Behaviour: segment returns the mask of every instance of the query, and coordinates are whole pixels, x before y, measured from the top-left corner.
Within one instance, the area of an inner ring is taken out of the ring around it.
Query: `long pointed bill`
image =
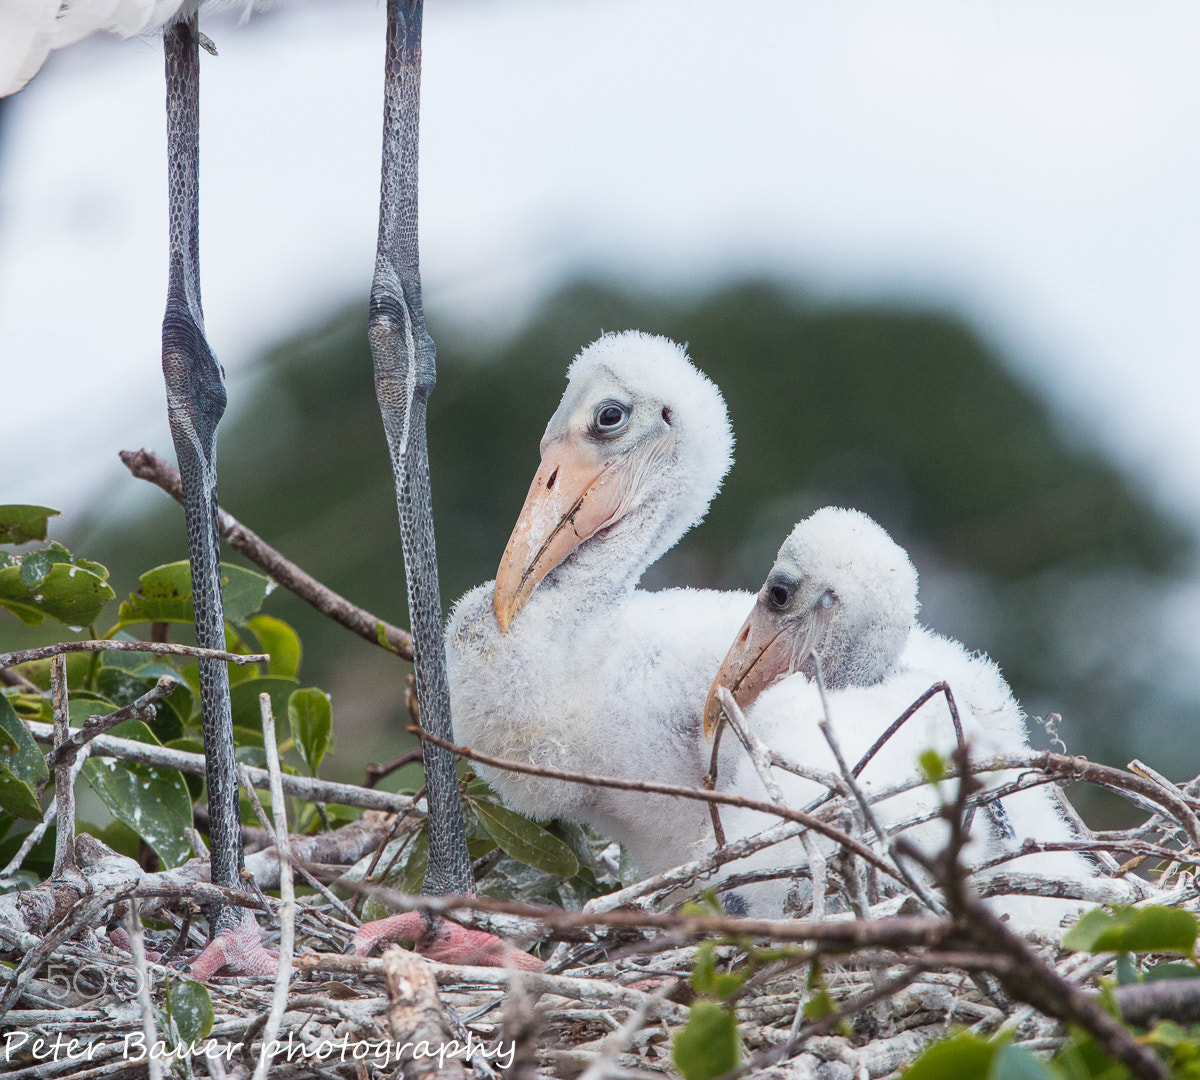
[[[793,672],[806,659],[812,648],[817,628],[813,619],[798,621],[769,612],[760,601],[756,603],[743,625],[711,685],[705,703],[703,725],[706,738],[711,740],[716,732],[722,713],[718,690],[723,686],[728,688],[741,708],[747,710],[759,694],[776,680]]]
[[[494,608],[501,630],[505,632],[544,577],[580,544],[621,516],[625,485],[622,481],[620,464],[599,460],[573,439],[567,437],[548,448],[535,475],[519,517],[507,545],[497,573],[494,594]]]

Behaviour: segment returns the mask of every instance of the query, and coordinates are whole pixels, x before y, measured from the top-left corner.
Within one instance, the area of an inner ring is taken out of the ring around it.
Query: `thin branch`
[[[908,869],[903,860],[895,858],[893,846],[895,842],[882,827],[861,787],[857,782],[857,773],[850,770],[832,729],[820,658],[814,653],[815,677],[822,708],[822,717],[819,727],[835,758],[843,779],[853,794],[867,822],[883,847],[893,858],[906,884],[928,909],[942,915],[946,909]],[[961,727],[957,721],[957,714],[949,688],[944,688],[955,719],[956,728],[961,740]],[[964,755],[963,762],[968,763]]]
[[[351,602],[318,581],[222,509],[217,508],[221,536],[230,545],[281,585],[325,615],[369,642],[381,646],[407,660],[413,659],[411,635]],[[182,489],[179,472],[154,451],[143,449],[138,451],[121,451],[121,460],[135,477],[151,482],[182,504]]]
[[[148,1062],[150,1080],[163,1080],[162,1059],[153,1052],[158,1043],[151,997],[151,983],[144,943],[143,930],[137,907],[136,899],[131,899],[129,911],[129,935],[131,951],[138,978],[137,995]]]
[[[281,1028],[292,972],[295,929],[295,897],[292,880],[289,836],[274,721],[269,693],[262,693],[259,697],[265,749],[269,774],[276,843],[280,866],[280,890],[281,902],[279,910],[280,929],[279,964],[276,975],[271,1008],[262,1038],[262,1049],[254,1074],[254,1080],[265,1080],[273,1046]]]
[[[935,860],[904,839],[898,841],[905,855],[922,865],[941,885],[948,906],[970,941],[996,961],[992,971],[1009,993],[1055,1018],[1080,1025],[1095,1037],[1107,1055],[1126,1064],[1139,1080],[1167,1080],[1167,1069],[1150,1048],[1140,1045],[1130,1032],[1100,1007],[1099,1003],[1063,977],[978,899],[967,884],[958,858],[967,840],[964,824],[966,806],[974,782],[965,775],[960,779],[954,803],[946,808],[944,815],[951,828],[946,848]],[[960,770],[965,763],[961,750],[957,755]],[[957,956],[950,962],[964,967]]]
[[[870,947],[893,948],[929,948],[943,944],[957,932],[953,921],[931,916],[889,916],[867,922],[844,918],[828,918],[820,922],[809,919],[762,919],[677,912],[656,912],[621,910],[593,913],[508,900],[459,894],[415,896],[375,887],[372,891],[400,911],[423,910],[441,914],[459,910],[502,913],[536,921],[547,931],[558,933],[598,927],[663,930],[682,937],[701,937],[719,935],[768,938],[788,942],[819,942],[832,951],[851,950]],[[299,957],[300,970],[359,970],[323,966],[328,957]]]
[[[597,787],[672,796],[755,810],[801,824],[848,848],[889,876],[899,881],[904,880],[898,871],[866,846],[847,834],[812,815],[767,801],[683,786],[600,776],[532,765],[481,753],[439,738],[421,728],[409,727],[409,731],[422,739],[467,759],[508,771],[550,778]]]
[[[0,654],[0,669],[49,658],[61,654],[118,651],[152,653],[158,655],[178,655],[227,661],[241,666],[269,661],[269,654],[238,654],[173,643],[112,640],[81,640],[72,642],[65,642],[13,652]]]
[[[1200,978],[1183,979],[1163,979],[1151,982],[1131,984],[1112,988],[1112,994],[1123,1019],[1130,1023],[1144,1025],[1154,1020],[1165,1019],[1183,1023],[1194,1023],[1200,1019]]]
[[[945,693],[959,747],[964,745],[964,736],[957,708],[948,684],[943,681],[935,684],[928,689],[914,702],[884,731],[858,762],[852,771],[855,777],[859,776],[865,767],[898,730],[905,723],[925,704],[939,693]]]
[[[73,786],[74,774],[68,765],[59,765],[53,772],[55,787],[55,803],[58,822],[54,863],[52,877],[56,879],[78,875],[74,846],[75,828],[75,807]],[[68,688],[65,656],[58,654],[53,657],[51,664],[51,684],[54,736],[57,751],[70,737]]]
[[[610,1075],[609,1068],[618,1054],[626,1050],[645,1021],[649,1011],[656,1003],[663,1001],[676,984],[666,983],[656,989],[636,1008],[632,1010],[622,1027],[605,1038],[596,1059],[581,1075],[577,1080],[601,1080]]]
[[[43,837],[50,824],[56,820],[57,814],[57,802],[52,800],[44,812],[41,820],[26,836],[23,842],[8,864],[0,872],[0,881],[14,874],[19,870],[25,859],[33,848]],[[72,776],[77,775],[77,768]]]
[[[374,789],[381,780],[404,766],[422,761],[422,748],[418,746],[407,751],[386,764],[368,763],[365,767],[365,774],[366,778],[363,786],[368,789]]]
[[[393,813],[410,812],[414,807],[413,799],[406,795],[366,789],[358,786],[286,774],[282,777],[285,793],[309,802],[326,802]],[[88,751],[95,756],[111,757],[142,764],[173,769],[190,774],[204,775],[204,759],[202,755],[138,742],[109,735],[101,735],[88,744]],[[53,742],[53,726],[28,720],[25,724],[35,739],[42,742]],[[247,773],[254,787],[260,790],[269,790],[269,776],[266,770],[248,766]]]
[[[90,716],[87,722],[56,747],[47,757],[47,767],[52,770],[63,764],[72,764],[79,750],[90,741],[123,721],[130,719],[148,720],[152,715],[152,707],[158,701],[168,696],[182,683],[172,676],[163,675],[152,689],[132,702],[108,714]]]

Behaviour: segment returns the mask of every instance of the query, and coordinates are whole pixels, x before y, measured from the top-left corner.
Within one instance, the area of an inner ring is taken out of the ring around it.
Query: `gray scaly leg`
[[[182,478],[195,611],[196,640],[201,647],[223,650],[225,646],[219,558],[215,448],[216,427],[226,407],[224,375],[205,338],[200,293],[198,245],[198,35],[194,18],[173,24],[165,32],[168,133],[170,260],[167,306],[163,326],[163,371],[166,384],[170,426]],[[240,889],[244,863],[227,669],[224,662],[202,659],[199,668],[207,789],[211,826],[211,881]],[[237,908],[218,906],[209,912],[210,936],[240,927],[243,918]]]
[[[418,250],[417,176],[422,14],[422,0],[389,0],[380,217],[376,266],[370,299],[369,336],[374,362],[376,388],[394,472],[414,648],[417,689],[422,724],[447,741],[452,738],[442,618],[431,505],[425,429],[427,400],[435,382],[434,345],[426,330],[421,299]],[[427,745],[424,754],[429,806],[430,852],[424,887],[426,893],[469,892],[474,889],[453,755]]]

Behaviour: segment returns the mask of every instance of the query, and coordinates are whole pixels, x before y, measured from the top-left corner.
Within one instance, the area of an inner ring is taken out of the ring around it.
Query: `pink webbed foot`
[[[132,943],[129,933],[118,923],[109,927],[107,932],[109,940],[120,949],[127,953],[132,954]],[[158,962],[162,957],[162,953],[146,948],[145,953],[146,959],[151,962]]]
[[[190,962],[190,972],[194,979],[204,982],[219,973],[231,976],[261,976],[274,974],[279,966],[278,953],[263,947],[260,928],[253,914],[248,910],[244,910],[241,923],[236,928],[217,934]]]
[[[479,966],[512,967],[521,970],[541,972],[545,966],[540,959],[507,943],[490,933],[466,928],[434,914],[414,911],[363,924],[356,932],[352,941],[354,954],[367,955],[376,945],[397,941],[413,941],[418,954],[443,963]]]

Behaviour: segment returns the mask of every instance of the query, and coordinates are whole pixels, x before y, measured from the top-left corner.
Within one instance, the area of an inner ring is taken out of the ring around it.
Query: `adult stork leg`
[[[422,723],[437,735],[452,740],[443,628],[431,503],[425,426],[427,402],[436,380],[434,344],[426,330],[421,297],[418,244],[418,145],[422,12],[422,0],[389,0],[380,214],[376,265],[370,300],[369,337],[374,361],[376,391],[393,465],[414,650],[417,691]],[[468,854],[453,755],[426,745],[425,756],[429,806],[430,852],[424,890],[434,894],[473,891],[474,883]]]
[[[425,428],[427,401],[436,379],[434,344],[425,327],[421,295],[418,246],[418,145],[422,12],[422,0],[389,0],[380,216],[376,265],[370,301],[369,336],[374,362],[376,388],[394,473],[414,650],[417,691],[422,725],[443,738],[452,739],[444,638],[431,503]],[[454,759],[447,751],[426,744],[424,749],[429,825],[429,857],[423,892],[434,894],[474,892]],[[353,942],[356,951],[366,952],[383,940],[413,940],[421,952],[448,961],[539,967],[541,962],[493,938],[426,914],[410,912],[362,926]]]
[[[215,431],[227,403],[223,371],[205,339],[199,280],[198,209],[199,39],[194,18],[170,25],[164,33],[167,86],[170,256],[167,306],[163,326],[163,365],[171,430],[182,479],[195,612],[195,636],[200,647],[223,650],[225,646],[217,515]],[[199,672],[210,828],[211,880],[216,884],[240,889],[244,862],[227,668],[223,661],[200,659]],[[209,911],[210,943],[192,963],[193,974],[203,979],[223,968],[242,974],[265,974],[274,971],[278,959],[263,949],[254,917],[232,906],[214,905]]]

